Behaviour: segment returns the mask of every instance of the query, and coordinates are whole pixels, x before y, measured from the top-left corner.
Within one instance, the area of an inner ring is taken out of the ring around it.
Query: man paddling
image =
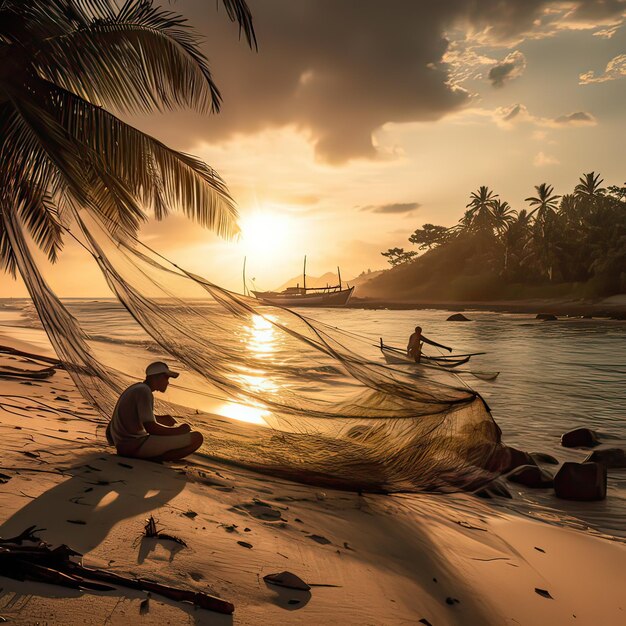
[[[144,381],[131,385],[119,397],[106,433],[109,443],[116,446],[118,454],[129,457],[159,461],[173,461],[181,459],[197,450],[203,442],[202,434],[191,430],[188,424],[178,424],[174,418],[168,415],[162,416],[154,416],[154,391],[165,392],[169,384],[170,378],[177,378],[180,374],[170,370],[166,363],[158,361],[148,365]]]
[[[452,348],[447,347],[431,340],[422,335],[422,331],[421,327],[417,326],[414,333],[410,336],[407,348],[407,355],[415,360],[416,363],[419,363],[421,359],[421,353],[422,343],[426,343],[433,346],[442,348],[452,353]]]

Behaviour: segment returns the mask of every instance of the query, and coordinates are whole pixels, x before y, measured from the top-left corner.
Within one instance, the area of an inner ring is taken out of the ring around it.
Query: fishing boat
[[[442,367],[448,367],[453,368],[466,363],[477,353],[471,354],[444,356],[433,356],[422,354],[420,360],[428,364],[433,364]],[[388,364],[397,365],[416,364],[415,360],[406,353],[406,351],[391,346],[385,345],[381,338],[380,345],[380,349],[385,359]]]
[[[487,381],[494,381],[498,376],[500,372],[496,372],[469,370],[461,370],[453,369],[466,363],[474,356],[485,354],[484,352],[444,356],[432,356],[422,354],[419,364],[403,350],[392,346],[385,345],[381,337],[380,342],[380,349],[388,365],[406,365],[415,367],[417,370],[424,368],[435,369],[441,371],[446,371],[452,374],[470,374],[475,377]]]
[[[288,287],[284,290],[279,292],[273,291],[250,291],[255,297],[265,303],[289,307],[333,307],[346,306],[354,290],[354,286],[343,288],[340,271],[338,267],[338,284],[324,287],[306,287],[306,256],[304,256],[303,286]]]

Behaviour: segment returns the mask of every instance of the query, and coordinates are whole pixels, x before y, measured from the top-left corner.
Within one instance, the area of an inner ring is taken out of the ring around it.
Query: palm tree
[[[508,227],[516,218],[516,213],[509,204],[508,202],[497,199],[493,202],[491,211],[492,217],[493,225],[498,234],[501,235],[506,231]]]
[[[600,174],[596,174],[593,171],[586,174],[579,178],[579,183],[575,186],[574,195],[580,199],[589,199],[593,200],[599,196],[605,195],[606,189],[602,188],[601,186],[604,181],[600,178]]]
[[[525,208],[517,212],[513,211],[512,219],[510,220],[501,236],[504,246],[504,258],[503,267],[505,275],[511,273],[511,265],[519,271],[529,255],[528,249],[531,236],[531,230],[532,218]]]
[[[182,16],[154,5],[150,0],[126,0],[120,9],[114,0],[0,0],[0,266],[15,275],[19,246],[23,246],[22,224],[51,261],[55,261],[63,243],[63,231],[79,208],[89,212],[117,238],[133,235],[151,210],[159,220],[175,209],[226,237],[238,233],[236,207],[218,173],[196,158],[172,149],[120,120],[106,108],[127,112],[161,111],[187,105],[201,111],[219,111],[221,98],[193,30]],[[244,0],[222,0],[230,19],[239,23],[251,47],[256,45],[250,12]]]
[[[544,222],[548,214],[556,212],[558,208],[557,200],[562,196],[552,194],[554,190],[552,186],[546,183],[541,183],[540,185],[534,186],[538,196],[525,198],[525,201],[529,202],[530,206],[535,208],[530,214],[537,212],[537,220],[540,224]]]
[[[555,224],[555,218],[558,208],[558,201],[561,196],[555,195],[553,187],[547,183],[543,183],[534,187],[538,196],[526,198],[527,202],[534,208],[529,215],[536,213],[533,236],[533,242],[535,249],[535,256],[539,263],[541,271],[552,281],[554,273],[555,256],[557,248],[556,241],[557,230]]]
[[[494,194],[487,186],[480,186],[478,191],[470,193],[470,202],[465,206],[468,210],[466,214],[470,221],[470,227],[476,230],[486,230],[493,226],[493,218],[492,211],[495,200],[498,198],[498,194]]]

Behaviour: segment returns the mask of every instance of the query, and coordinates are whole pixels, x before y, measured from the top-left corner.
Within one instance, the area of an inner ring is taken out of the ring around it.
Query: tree
[[[586,174],[579,178],[579,182],[576,186],[574,192],[574,197],[585,199],[594,199],[605,194],[606,190],[600,186],[604,181],[600,178],[600,174],[596,174],[593,171]]]
[[[381,252],[381,256],[387,257],[389,263],[393,267],[406,263],[410,261],[417,256],[417,253],[413,251],[406,251],[402,248],[387,249],[389,250],[386,252]]]
[[[509,203],[498,199],[493,202],[491,210],[493,227],[500,236],[506,231],[508,227],[516,218],[516,212],[510,207]]]
[[[416,229],[413,234],[409,237],[409,242],[418,246],[420,250],[432,249],[446,242],[450,239],[451,234],[448,228],[441,226],[429,224],[424,224],[422,229]]]
[[[185,105],[201,111],[219,111],[221,98],[195,34],[182,16],[154,5],[150,0],[127,0],[120,9],[114,0],[0,0],[0,266],[15,275],[17,238],[23,223],[37,245],[54,262],[62,246],[64,229],[79,209],[86,209],[117,238],[134,234],[151,209],[158,220],[177,208],[192,219],[226,237],[238,232],[236,207],[219,175],[199,159],[176,151],[127,124],[108,111],[143,112],[168,110]],[[244,0],[222,0],[230,20],[238,22],[251,47],[256,43],[250,12]]]
[[[546,183],[541,183],[540,185],[534,186],[538,196],[525,198],[525,201],[529,203],[531,207],[535,207],[531,214],[537,211],[537,222],[543,222],[548,214],[556,212],[558,207],[557,201],[561,196],[552,194],[554,190],[552,186]]]
[[[487,186],[480,186],[477,192],[471,192],[470,201],[466,206],[468,210],[466,216],[469,220],[470,229],[481,231],[492,228],[493,224],[493,218],[492,211],[495,200],[498,198],[498,194],[494,194]]]

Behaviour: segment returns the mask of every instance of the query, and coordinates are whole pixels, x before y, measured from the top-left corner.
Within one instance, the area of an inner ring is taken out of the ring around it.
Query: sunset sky
[[[273,288],[300,271],[303,255],[307,253],[309,274],[318,275],[341,266],[344,278],[387,265],[380,252],[394,246],[411,247],[406,238],[425,222],[451,226],[461,217],[471,191],[485,183],[518,210],[539,182],[552,183],[557,193],[570,192],[583,171],[600,171],[607,185],[625,183],[626,0],[555,2],[536,0],[385,0],[250,0],[260,50],[254,53],[238,37],[237,28],[207,0],[177,0],[170,7],[184,14],[206,39],[205,49],[224,100],[219,116],[202,116],[185,111],[130,119],[132,123],[181,150],[200,156],[223,176],[239,206],[244,237],[238,242],[225,242],[181,217],[146,224],[140,237],[168,257],[222,285],[239,290],[243,257],[259,288]],[[57,267],[45,272],[56,291],[65,296],[106,295],[108,291],[96,268],[69,242]],[[2,276],[0,296],[25,295],[22,285]]]

